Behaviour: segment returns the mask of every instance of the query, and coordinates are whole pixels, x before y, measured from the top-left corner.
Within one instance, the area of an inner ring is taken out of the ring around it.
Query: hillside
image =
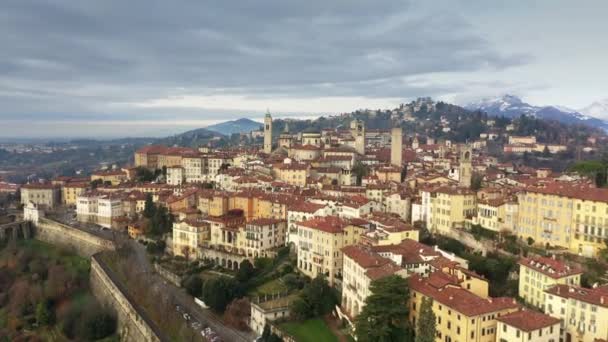
[[[257,122],[247,118],[241,118],[236,120],[228,121],[213,125],[205,127],[207,130],[219,133],[224,135],[229,136],[236,133],[248,133],[255,130],[259,130],[262,126],[261,122]]]
[[[197,147],[208,144],[213,141],[217,141],[218,142],[224,140],[225,136],[217,132],[211,131],[205,128],[191,130],[180,134],[156,140],[154,144],[160,144],[170,146],[174,146]]]

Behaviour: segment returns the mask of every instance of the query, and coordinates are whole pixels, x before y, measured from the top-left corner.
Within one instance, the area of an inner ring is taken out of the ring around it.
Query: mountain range
[[[235,133],[248,133],[252,131],[260,129],[262,123],[246,118],[240,118],[240,119],[229,121],[224,122],[209,126],[206,127],[207,130],[219,133],[223,135],[229,136]]]
[[[568,124],[582,124],[587,126],[603,128],[604,130],[608,130],[608,122],[602,118],[608,118],[608,99],[603,101],[593,103],[593,104],[580,110],[575,110],[556,105],[536,106],[527,103],[523,101],[518,97],[513,95],[504,95],[500,97],[482,99],[482,100],[465,105],[465,108],[471,110],[480,110],[494,116],[503,116],[511,118],[518,117],[523,114],[542,119],[554,120]]]

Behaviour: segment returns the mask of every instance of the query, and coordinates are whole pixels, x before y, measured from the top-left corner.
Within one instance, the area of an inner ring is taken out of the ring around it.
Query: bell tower
[[[460,147],[460,151],[459,158],[459,185],[463,187],[471,187],[472,169],[472,150],[471,145],[467,144]]]
[[[264,143],[263,150],[264,148],[264,153],[270,154],[272,151],[272,118],[269,111],[267,111],[264,121]]]

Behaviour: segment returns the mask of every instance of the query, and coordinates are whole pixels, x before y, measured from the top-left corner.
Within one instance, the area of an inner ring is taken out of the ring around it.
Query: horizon
[[[0,16],[0,42],[11,47],[0,58],[0,87],[2,138],[37,137],[122,137],[165,136],[242,117],[261,118],[269,107],[275,117],[303,116],[312,117],[350,112],[361,108],[388,109],[423,96],[463,106],[483,98],[514,94],[533,106],[561,106],[579,111],[591,104],[608,98],[608,71],[604,66],[608,50],[602,43],[608,24],[602,16],[608,9],[607,1],[591,0],[584,7],[565,0],[496,4],[475,0],[419,2],[395,0],[376,2],[338,0],[330,3],[315,1],[304,4],[288,4],[275,0],[264,0],[252,4],[230,3],[151,3],[139,0],[129,2],[77,3],[61,0],[44,3],[26,0],[6,4]],[[600,119],[608,119],[608,112],[599,112]]]

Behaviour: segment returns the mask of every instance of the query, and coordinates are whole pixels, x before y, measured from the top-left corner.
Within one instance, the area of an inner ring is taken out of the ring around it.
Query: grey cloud
[[[472,72],[479,70],[499,70],[527,63],[529,57],[517,54],[503,55],[476,33],[465,19],[446,9],[429,11],[409,2],[400,0],[374,1],[350,0],[270,1],[181,1],[133,0],[129,1],[9,0],[4,2],[0,14],[0,43],[5,49],[0,55],[0,97],[4,104],[0,111],[0,117],[14,116],[25,112],[40,115],[44,113],[78,113],[83,116],[111,111],[107,103],[134,102],[180,94],[237,94],[253,96],[313,97],[326,96],[405,97],[415,95],[434,95],[456,90],[454,85],[431,84],[419,85],[409,83],[411,79],[431,73]],[[141,110],[131,109],[128,113],[146,114]]]

